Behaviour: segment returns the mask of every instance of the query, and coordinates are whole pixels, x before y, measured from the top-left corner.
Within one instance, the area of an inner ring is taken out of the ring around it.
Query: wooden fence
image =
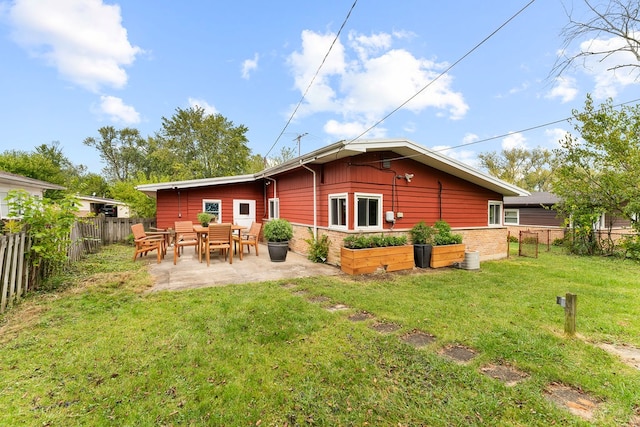
[[[24,231],[19,233],[4,235],[0,235],[0,314],[4,313],[7,309],[37,285],[35,281],[39,278],[38,270],[28,261],[27,255],[31,244],[30,236]],[[155,219],[133,218],[111,218],[97,217],[79,219],[72,228],[70,238],[71,243],[67,249],[69,262],[75,262],[81,259],[87,254],[98,252],[103,244],[109,244],[127,241],[131,233],[131,225],[142,222],[146,229],[156,226]]]

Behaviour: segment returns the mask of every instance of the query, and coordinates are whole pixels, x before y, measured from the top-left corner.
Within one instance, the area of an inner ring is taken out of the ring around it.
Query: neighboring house
[[[305,253],[308,247],[304,240],[310,237],[310,231],[328,235],[332,242],[328,262],[338,264],[342,239],[348,235],[360,233],[381,233],[406,234],[413,225],[422,220],[432,224],[439,219],[445,219],[463,238],[468,250],[479,250],[481,260],[502,258],[507,256],[507,231],[503,224],[503,197],[529,194],[524,190],[474,169],[463,163],[410,141],[402,139],[359,140],[348,143],[339,142],[255,174],[141,185],[137,189],[157,199],[157,223],[160,228],[173,227],[175,220],[196,220],[197,212],[206,211],[217,214],[219,222],[232,222],[247,226],[253,221],[261,222],[280,217],[288,220],[294,225],[295,235],[289,246],[296,252]]]
[[[47,182],[3,171],[0,171],[0,215],[1,219],[7,219],[9,216],[9,207],[7,197],[10,190],[23,190],[36,197],[42,198],[45,190],[63,190],[66,188],[61,186]]]
[[[92,214],[97,215],[101,213],[108,217],[130,218],[129,207],[123,202],[112,199],[96,197],[94,196],[77,196],[80,204],[79,209],[78,216],[86,216]]]
[[[549,192],[533,192],[529,195],[516,197],[509,196],[504,198],[504,224],[507,226],[532,226],[555,227],[563,227],[564,223],[564,219],[558,215],[557,211],[552,207],[561,200],[556,195]]]
[[[551,192],[533,192],[529,196],[509,197],[504,197],[504,223],[508,228],[511,234],[517,236],[520,231],[537,231],[541,242],[546,242],[548,238],[551,243],[555,239],[564,237],[566,229],[565,218],[555,210],[555,205],[562,200]],[[607,230],[609,225],[620,234],[627,234],[627,232],[621,232],[630,228],[630,222],[618,216],[607,213],[601,215],[598,223],[594,226],[599,230]]]

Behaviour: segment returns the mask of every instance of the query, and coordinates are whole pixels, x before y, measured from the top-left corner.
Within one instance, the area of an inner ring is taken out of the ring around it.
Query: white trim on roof
[[[376,139],[374,140],[358,140],[347,143],[343,141],[335,143],[279,165],[264,170],[256,174],[175,182],[169,183],[140,185],[135,188],[147,193],[153,193],[162,189],[171,189],[200,187],[214,185],[249,182],[269,177],[288,171],[296,169],[305,164],[320,164],[368,152],[385,151],[392,151],[398,154],[397,158],[409,158],[498,193],[504,196],[527,196],[530,192],[475,169],[459,161],[406,139]]]
[[[35,187],[39,187],[43,189],[60,190],[64,190],[65,187],[55,184],[11,173],[4,171],[0,171],[0,182],[4,182],[14,184],[26,185],[30,185]]]

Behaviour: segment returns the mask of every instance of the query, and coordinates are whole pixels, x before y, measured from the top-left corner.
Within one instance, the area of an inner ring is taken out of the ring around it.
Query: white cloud
[[[123,27],[119,6],[105,4],[100,0],[16,0],[8,12],[14,40],[28,51],[35,57],[44,59],[48,65],[56,68],[62,77],[89,90],[97,92],[103,85],[121,89],[127,82],[128,77],[124,67],[132,64],[138,54],[142,52],[141,48],[131,45],[127,37],[127,30]]]
[[[188,98],[188,102],[191,108],[199,107],[202,108],[205,112],[205,113],[209,115],[213,115],[218,113],[217,109],[212,105],[210,105],[207,101],[199,99],[192,98]]]
[[[405,49],[391,49],[396,39],[410,36],[404,33],[382,33],[366,36],[351,32],[348,37],[349,50],[338,39],[297,113],[300,117],[322,112],[333,113],[341,118],[326,124],[329,129],[341,128],[339,121],[343,121],[344,129],[358,127],[365,129],[414,96],[402,109],[418,113],[428,109],[436,109],[436,114],[444,112],[452,120],[463,118],[469,108],[461,93],[452,90],[453,78],[447,74],[432,82],[448,64],[416,57]],[[302,34],[302,46],[300,51],[293,52],[287,60],[294,76],[294,86],[303,94],[335,38],[335,34],[319,34],[306,29]],[[428,88],[416,96],[428,83]],[[373,137],[373,133],[368,133],[366,137]]]
[[[479,136],[475,134],[471,133],[468,133],[464,135],[463,140],[463,144],[469,144],[479,140]]]
[[[554,87],[545,96],[545,98],[553,99],[556,98],[560,98],[562,103],[570,102],[577,96],[578,92],[576,86],[576,82],[575,78],[570,77],[566,76],[556,77]]]
[[[254,55],[253,59],[248,59],[244,61],[243,60],[242,69],[242,78],[245,79],[249,79],[250,75],[251,72],[257,69],[258,65],[259,56],[256,52]]]
[[[466,150],[458,148],[453,150],[450,146],[444,145],[440,145],[438,146],[434,146],[431,150],[438,152],[468,165],[478,170],[480,165],[477,153],[471,150]]]
[[[101,96],[100,101],[99,112],[108,115],[111,121],[116,123],[135,124],[140,122],[140,116],[133,106],[125,105],[121,98],[110,96]]]
[[[560,128],[555,128],[551,129],[544,130],[544,134],[547,138],[547,144],[550,148],[554,149],[560,147],[559,141],[564,139],[567,134],[567,130]]]
[[[349,122],[341,122],[331,119],[325,124],[323,130],[336,139],[349,139],[358,137],[370,127],[370,125],[355,121]],[[381,138],[386,136],[386,129],[378,126],[366,135],[370,138]]]
[[[515,148],[520,148],[527,149],[526,141],[526,137],[521,133],[515,133],[511,133],[503,139],[501,145],[503,150],[511,150]]]

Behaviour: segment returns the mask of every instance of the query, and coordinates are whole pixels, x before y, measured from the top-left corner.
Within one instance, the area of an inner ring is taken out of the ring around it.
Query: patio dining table
[[[203,244],[206,239],[208,232],[208,226],[203,226],[199,224],[194,224],[193,229],[197,236],[197,249],[199,262],[202,262],[202,254],[203,256],[202,248]],[[246,230],[246,227],[240,225],[232,224],[231,228],[233,233],[241,233],[242,230]]]

